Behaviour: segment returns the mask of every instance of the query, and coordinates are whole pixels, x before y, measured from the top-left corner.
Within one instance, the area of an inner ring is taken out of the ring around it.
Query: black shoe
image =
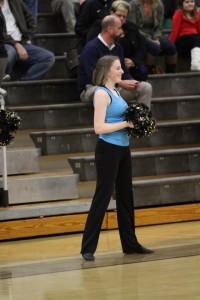
[[[125,254],[132,254],[136,253],[143,254],[150,254],[154,252],[153,250],[146,248],[143,246],[139,244],[136,246],[136,247],[129,251],[126,251]]]
[[[82,256],[86,261],[94,261],[95,259],[94,255],[91,253],[83,253]]]

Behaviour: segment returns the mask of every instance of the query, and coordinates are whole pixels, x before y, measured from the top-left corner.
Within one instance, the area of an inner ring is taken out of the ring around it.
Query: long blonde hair
[[[158,2],[159,4],[160,0],[150,0],[151,3],[150,4],[153,10],[154,9],[158,6]],[[139,0],[139,3],[140,1],[143,5],[145,1],[143,0]]]
[[[93,76],[92,80],[94,84],[95,85],[100,86],[104,86],[107,80],[110,69],[114,62],[120,59],[116,56],[111,55],[107,55],[102,57],[97,61],[96,66],[93,72]]]

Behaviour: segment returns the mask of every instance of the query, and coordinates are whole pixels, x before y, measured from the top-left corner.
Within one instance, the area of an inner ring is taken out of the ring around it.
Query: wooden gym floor
[[[14,241],[0,242],[0,300],[7,300],[77,300],[81,299],[108,300],[168,300],[184,300],[188,299],[195,300],[200,299],[200,221],[187,222],[140,227],[136,229],[138,239],[144,245],[155,250],[154,254],[146,255],[122,255],[119,237],[117,230],[103,231],[102,230],[95,262],[84,262],[79,253],[82,234],[67,235],[21,240]]]

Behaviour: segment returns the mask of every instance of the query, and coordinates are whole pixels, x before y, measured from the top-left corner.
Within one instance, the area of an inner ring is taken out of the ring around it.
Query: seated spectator
[[[5,43],[5,47],[7,51],[8,55],[8,62],[6,70],[6,74],[12,75],[13,68],[17,62],[21,68],[21,69],[25,69],[25,72],[20,78],[21,81],[33,80],[38,80],[43,78],[53,65],[55,61],[55,58],[53,53],[47,50],[32,44],[32,41],[35,30],[35,23],[34,19],[32,15],[22,0],[14,1],[16,0],[2,0],[2,13],[3,13],[6,25],[6,32],[4,32]]]
[[[23,0],[25,4],[26,4],[28,8],[31,12],[36,22],[37,19],[38,9],[38,0]]]
[[[147,63],[149,70],[151,74],[154,67],[154,57],[162,55],[165,56],[165,73],[174,73],[176,69],[176,47],[169,39],[162,36],[162,27],[164,16],[164,10],[163,3],[159,0],[132,0],[130,3],[131,9],[128,20],[134,22],[139,28],[140,32],[146,39],[147,52],[148,52],[147,59]]]
[[[71,33],[75,33],[74,27],[75,27],[76,20],[76,16],[78,16],[79,12],[80,0],[52,0],[51,4],[52,12],[55,14],[62,14],[65,24],[65,26],[66,32]]]
[[[179,56],[186,56],[190,57],[191,53],[191,71],[200,71],[200,12],[197,8],[195,0],[179,0],[179,4],[180,8],[175,13],[173,17],[172,27],[172,31],[170,37],[171,42],[175,43]]]
[[[81,6],[80,12],[75,25],[75,30],[76,34],[82,38],[82,43],[84,44],[87,38],[87,35],[93,23],[98,19],[102,20],[103,18],[109,14],[111,5],[114,0],[86,0]]]
[[[96,89],[92,82],[92,74],[95,68],[98,59],[103,56],[107,55],[111,55],[118,56],[120,60],[124,73],[121,80],[118,85],[118,89],[120,93],[124,100],[128,102],[136,99],[138,103],[143,103],[149,107],[150,107],[151,98],[152,94],[152,87],[149,83],[145,82],[141,82],[134,80],[127,68],[125,62],[123,54],[123,50],[120,44],[114,41],[121,36],[122,32],[122,25],[120,19],[114,15],[110,15],[103,18],[102,23],[102,29],[100,34],[95,38],[86,44],[83,49],[80,56],[80,62],[78,76],[78,86],[80,94],[81,100],[84,102],[92,102],[95,89]]]
[[[146,54],[147,56],[146,49],[145,38],[140,34],[138,29],[136,25],[131,22],[126,21],[128,14],[130,10],[130,6],[127,2],[120,0],[113,2],[111,6],[110,13],[119,17],[122,23],[122,28],[123,30],[122,37],[119,38],[119,42],[121,45],[124,51],[125,62],[126,66],[129,70],[134,79],[141,81],[146,81],[148,73],[147,74],[147,69],[145,65],[146,59]],[[101,20],[97,20],[93,25],[87,36],[87,42],[98,35],[101,31]]]
[[[172,25],[172,17],[174,13],[178,7],[178,3],[176,2],[179,0],[162,0],[164,7],[164,15],[163,28],[167,29],[171,29]]]
[[[4,21],[4,17],[3,17],[1,9],[2,1],[3,0],[0,0],[0,87],[1,85],[2,80],[5,75],[5,71],[7,63],[7,53],[5,47],[5,43],[3,33],[3,29],[5,25]]]

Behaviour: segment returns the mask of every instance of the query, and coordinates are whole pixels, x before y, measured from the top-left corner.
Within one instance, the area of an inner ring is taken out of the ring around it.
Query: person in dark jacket
[[[2,80],[5,74],[5,71],[7,63],[7,52],[5,48],[5,43],[3,34],[4,26],[5,26],[4,19],[1,9],[1,0],[0,2],[0,86],[2,81]]]
[[[31,13],[26,6],[22,0],[2,0],[2,11],[6,24],[4,33],[5,43],[5,47],[7,51],[8,55],[8,63],[6,69],[6,74],[12,75],[13,69],[16,63],[18,63],[20,67],[20,70],[25,70],[19,80],[23,81],[32,80],[38,80],[43,78],[53,65],[55,61],[54,54],[46,49],[37,46],[32,43],[36,27],[34,19]]]
[[[164,13],[163,28],[166,29],[171,29],[172,27],[172,19],[173,15],[178,8],[178,0],[162,0],[162,2],[164,6]]]
[[[38,8],[38,0],[23,0],[25,4],[26,4],[28,8],[31,12],[35,20],[37,20]]]
[[[147,53],[146,48],[145,38],[141,35],[137,26],[133,23],[126,20],[130,9],[130,5],[125,1],[119,0],[113,2],[110,9],[110,14],[119,17],[122,23],[122,28],[123,32],[122,36],[118,40],[122,47],[124,52],[125,62],[126,65],[134,79],[141,81],[146,81],[148,73],[145,65]],[[98,35],[101,31],[101,20],[97,20],[93,25],[88,33],[86,42],[91,40]]]
[[[110,9],[111,5],[114,0],[86,0],[81,6],[78,18],[77,19],[75,26],[75,30],[76,34],[82,38],[82,41],[84,45],[86,38],[87,40],[87,35],[93,23],[98,19],[102,20],[105,16],[109,14]]]
[[[178,0],[162,0],[164,7],[164,19],[168,19],[168,18],[172,19],[172,17],[175,12],[178,8]]]
[[[129,102],[135,99],[138,103],[142,103],[149,107],[151,103],[152,89],[151,84],[147,82],[134,80],[126,66],[124,59],[123,50],[120,44],[114,41],[122,34],[122,25],[120,20],[118,16],[113,15],[109,15],[102,19],[102,29],[100,34],[95,38],[86,44],[83,49],[80,56],[80,63],[78,73],[78,86],[80,94],[81,101],[86,102],[92,102],[94,93],[95,87],[92,82],[92,74],[98,59],[103,56],[107,55],[111,55],[118,56],[120,60],[123,71],[122,79],[118,85],[118,89],[121,95],[125,101]]]

